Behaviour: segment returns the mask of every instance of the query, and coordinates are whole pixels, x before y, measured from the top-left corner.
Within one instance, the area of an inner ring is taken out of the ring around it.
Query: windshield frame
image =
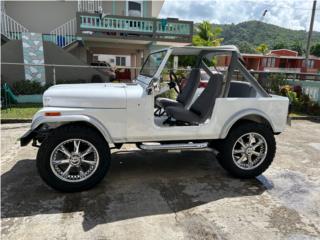
[[[139,75],[141,75],[145,77],[152,78],[157,77],[158,74],[162,72],[162,70],[165,64],[166,63],[171,51],[168,51],[171,49],[160,49],[162,50],[155,51],[150,53],[144,62],[140,70]],[[142,73],[143,70],[148,61],[152,55],[159,53],[160,53],[163,52],[165,53],[163,58],[161,62],[157,68],[153,75],[149,75]]]

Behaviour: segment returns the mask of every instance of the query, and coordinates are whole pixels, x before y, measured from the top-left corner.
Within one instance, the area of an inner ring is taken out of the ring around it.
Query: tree
[[[313,45],[310,50],[310,52],[311,54],[316,56],[319,57],[320,57],[320,43],[316,43],[318,44]]]
[[[256,51],[252,45],[246,41],[241,41],[236,44],[239,49],[241,53],[256,53]]]
[[[269,48],[268,50],[268,45],[264,43],[260,44],[256,49],[256,51],[257,51],[263,54],[264,55],[268,52]]]
[[[219,38],[220,35],[222,31],[222,28],[218,27],[213,28],[210,22],[208,21],[203,21],[203,22],[199,24],[196,28],[196,33],[193,37],[192,41],[194,46],[219,46],[223,40],[223,38]]]
[[[286,45],[284,42],[277,42],[279,43],[274,44],[272,48],[272,49],[276,50],[279,49],[288,49],[287,43]]]
[[[301,56],[303,53],[304,52],[303,47],[301,42],[297,41],[295,41],[290,47],[291,50],[298,52],[298,56],[299,55]]]
[[[193,37],[192,42],[194,46],[219,46],[223,40],[223,38],[219,38],[220,35],[222,31],[222,28],[218,27],[213,27],[209,21],[204,21],[198,25],[195,30],[196,34]],[[194,66],[196,62],[196,56],[180,56],[179,59],[179,65],[182,66]],[[214,63],[214,58],[211,63],[207,64],[210,65]]]

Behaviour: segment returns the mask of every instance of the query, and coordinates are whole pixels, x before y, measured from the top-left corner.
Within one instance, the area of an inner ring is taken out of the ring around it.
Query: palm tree
[[[223,40],[223,38],[219,38],[220,33],[221,35],[222,29],[219,27],[213,28],[210,22],[208,21],[204,21],[198,25],[196,29],[196,33],[193,37],[193,45],[198,46],[219,46]]]
[[[268,52],[269,48],[268,50],[268,45],[264,43],[260,44],[256,49],[256,50],[264,55]]]

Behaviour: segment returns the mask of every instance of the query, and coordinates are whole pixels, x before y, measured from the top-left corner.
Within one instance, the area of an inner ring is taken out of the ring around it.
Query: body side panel
[[[288,98],[218,98],[214,107],[211,119],[208,119],[205,123],[198,126],[159,126],[154,123],[154,118],[153,114],[154,108],[153,94],[147,95],[144,91],[136,92],[138,91],[128,92],[127,94],[128,99],[127,103],[128,109],[106,109],[74,108],[44,108],[37,113],[32,127],[34,128],[41,123],[48,122],[59,122],[86,121],[96,126],[106,138],[108,142],[120,143],[129,142],[182,140],[211,139],[225,138],[229,130],[236,121],[248,115],[257,115],[266,119],[272,127],[274,132],[278,133],[283,131],[286,125],[286,121],[288,106]],[[43,113],[46,111],[60,111],[63,116],[55,117],[45,117]]]

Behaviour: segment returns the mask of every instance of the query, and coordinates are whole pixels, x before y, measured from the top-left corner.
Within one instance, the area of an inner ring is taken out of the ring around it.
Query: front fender
[[[273,131],[275,132],[275,127],[271,119],[262,111],[258,109],[247,109],[242,111],[241,111],[234,114],[225,121],[225,123],[222,128],[219,138],[220,138],[224,139],[228,134],[232,126],[239,120],[251,115],[252,116],[253,115],[261,117],[267,121],[270,125],[271,126]]]
[[[82,122],[86,122],[90,124],[96,128],[103,136],[105,139],[109,144],[113,144],[113,141],[108,131],[102,123],[92,116],[84,115],[76,114],[78,115],[66,115],[56,116],[52,117],[52,116],[49,117],[41,115],[35,116],[35,117],[32,122],[31,126],[31,130],[33,131],[43,124],[46,123],[63,123]]]

